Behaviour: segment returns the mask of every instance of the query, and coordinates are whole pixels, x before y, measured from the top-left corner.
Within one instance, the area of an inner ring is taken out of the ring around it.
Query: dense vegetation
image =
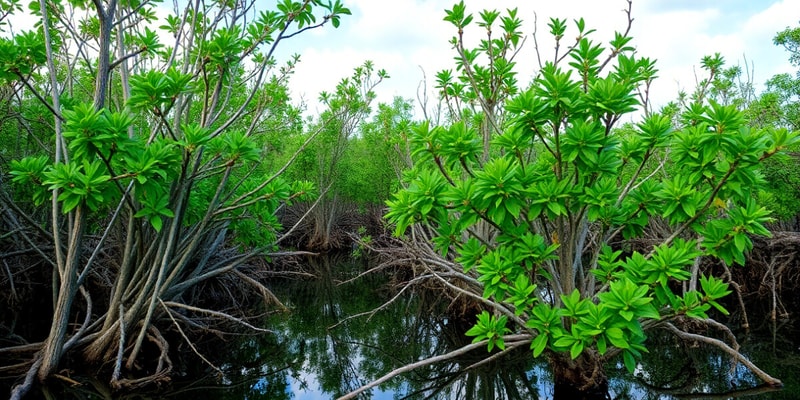
[[[256,299],[281,306],[261,280],[275,257],[350,246],[357,239],[362,249],[392,252],[392,265],[413,269],[413,284],[434,282],[477,315],[477,323],[465,333],[475,341],[453,352],[479,347],[502,353],[528,346],[533,357],[546,356],[559,384],[602,393],[607,387],[603,365],[618,356],[631,372],[647,347],[647,333],[662,328],[681,340],[703,341],[717,347],[772,386],[781,384],[738,353],[737,343],[705,335],[707,330],[729,332],[716,318],[729,313],[722,298],[741,294],[736,271],[747,267],[755,236],[767,237],[800,213],[800,177],[795,156],[800,126],[800,76],[777,75],[761,94],[718,54],[700,60],[704,77],[692,93],[678,93],[674,102],[654,110],[647,93],[658,72],[655,61],[637,55],[629,23],[603,46],[584,21],[549,20],[549,33],[558,45],[531,82],[518,82],[515,60],[524,42],[524,25],[515,10],[469,13],[462,1],[446,11],[445,21],[454,27],[455,68],[437,73],[438,105],[422,104],[422,117],[414,115],[411,101],[397,98],[390,104],[375,104],[376,92],[389,74],[368,60],[332,87],[319,88],[323,113],[305,118],[303,107],[292,103],[288,87],[300,55],[277,61],[274,49],[307,30],[337,28],[350,10],[338,0],[278,1],[274,10],[262,10],[255,1],[176,4],[165,19],[156,18],[157,2],[136,0],[32,2],[29,10],[40,21],[33,31],[9,33],[10,20],[23,12],[19,0],[0,0],[0,241],[2,318],[10,323],[0,333],[1,372],[22,376],[11,398],[22,398],[34,382],[50,379],[67,358],[100,368],[116,390],[165,382],[174,373],[169,342],[184,341],[204,362],[191,333],[213,330],[205,317],[260,332],[246,313]],[[774,43],[788,49],[791,62],[800,69],[800,27],[778,32]],[[22,309],[47,313],[47,333],[27,337],[14,327],[31,321]],[[473,28],[487,34],[474,49],[464,44]],[[397,239],[374,237],[383,233],[383,211]],[[633,114],[639,123],[620,124]]]
[[[281,229],[276,214],[281,208],[314,192],[312,183],[298,180],[289,182],[281,176],[286,166],[262,162],[265,146],[277,137],[290,137],[300,133],[299,112],[289,103],[285,80],[291,76],[296,57],[280,66],[271,54],[286,38],[329,24],[338,27],[340,17],[351,12],[340,3],[313,1],[279,3],[276,10],[253,10],[254,3],[186,4],[162,21],[156,21],[154,3],[116,1],[43,3],[32,11],[42,20],[39,29],[3,39],[2,77],[8,89],[4,144],[21,140],[34,145],[22,147],[2,169],[11,178],[9,189],[4,188],[4,226],[12,236],[4,239],[30,251],[52,269],[53,317],[49,335],[40,343],[20,349],[33,353],[25,382],[11,396],[22,396],[35,376],[43,381],[53,374],[68,351],[89,364],[111,363],[110,378],[114,388],[134,387],[168,378],[172,369],[166,340],[157,321],[211,314],[250,326],[233,315],[195,306],[198,285],[226,274],[270,300],[269,290],[239,269],[251,261],[275,250]],[[156,363],[136,375],[127,374],[151,356],[154,349]],[[170,46],[164,45],[154,27],[174,38]],[[19,12],[19,3],[10,3],[9,12]],[[70,325],[81,314],[78,330]],[[28,121],[36,121],[44,126],[28,127]]]

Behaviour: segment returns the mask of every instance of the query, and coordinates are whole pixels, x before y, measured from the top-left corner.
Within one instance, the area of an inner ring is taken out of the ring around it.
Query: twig
[[[212,363],[199,352],[192,342],[186,335],[178,323],[172,315],[172,311],[164,304],[163,300],[159,299],[160,303],[167,313],[171,320],[178,330],[181,335],[197,356],[201,358],[205,362],[219,374],[222,375],[222,371],[216,366]]]
[[[83,385],[79,382],[73,379],[63,375],[59,374],[53,374],[53,377],[61,380],[71,385],[72,386],[80,386]]]
[[[359,274],[352,278],[342,281],[336,282],[337,286],[348,284],[357,280],[367,275],[372,273],[377,272],[393,265],[395,263],[389,262],[384,263],[380,263],[379,265]],[[407,261],[411,261],[410,259]]]
[[[404,292],[407,289],[415,282],[413,281],[421,280],[427,278],[426,276],[421,276],[414,279],[410,281],[394,296],[389,300],[385,302],[380,306],[369,311],[360,313],[353,315],[349,316],[345,318],[333,325],[327,329],[333,329],[351,319],[357,318],[365,315],[369,315],[368,320],[375,314],[379,311],[386,308],[400,297]]]

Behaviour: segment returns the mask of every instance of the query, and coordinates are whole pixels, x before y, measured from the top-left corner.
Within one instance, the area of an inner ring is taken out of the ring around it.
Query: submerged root
[[[173,317],[172,312],[166,305],[163,301],[159,299],[160,304],[163,308],[172,321],[174,325],[179,332],[182,337],[190,347],[196,355],[212,368],[220,375],[222,375],[222,371],[204,356],[200,352],[191,340],[187,336],[184,332],[177,320]]]
[[[159,386],[170,382],[173,365],[169,355],[169,343],[161,334],[159,330],[152,326],[148,328],[146,338],[159,349],[159,354],[156,367],[154,372],[146,376],[138,378],[122,378],[120,379],[112,378],[111,385],[114,390],[129,390],[154,385]],[[122,363],[121,359],[116,362]]]

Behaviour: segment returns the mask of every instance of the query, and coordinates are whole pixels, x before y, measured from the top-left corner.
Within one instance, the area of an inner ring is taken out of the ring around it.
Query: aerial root
[[[37,352],[34,359],[32,364],[25,376],[23,383],[17,385],[13,388],[11,393],[10,400],[19,400],[25,397],[25,396],[31,388],[34,382],[34,379],[37,374],[39,369],[41,366],[43,361],[43,357],[41,352]]]
[[[255,288],[260,293],[265,304],[274,304],[280,307],[284,311],[288,311],[288,309],[266,286],[249,276],[245,274],[238,270],[233,270],[234,273],[241,279]]]

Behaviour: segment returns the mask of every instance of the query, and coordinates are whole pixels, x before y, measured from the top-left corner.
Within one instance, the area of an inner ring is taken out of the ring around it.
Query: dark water
[[[373,314],[351,317],[372,310],[397,294],[388,283],[392,277],[378,274],[368,275],[348,284],[338,284],[369,268],[362,262],[334,257],[310,261],[312,271],[320,279],[283,279],[272,282],[271,289],[293,311],[270,317],[266,325],[274,334],[244,337],[207,350],[207,355],[223,372],[222,377],[196,358],[182,367],[185,376],[176,378],[168,391],[109,395],[104,383],[88,378],[75,378],[84,384],[77,387],[55,386],[38,395],[55,399],[129,398],[134,399],[166,398],[199,400],[210,399],[331,399],[344,394],[403,365],[453,350],[470,342],[463,334],[472,320],[449,319],[443,311],[449,302],[425,291],[400,294],[391,305]],[[608,367],[611,397],[617,399],[747,398],[752,399],[800,399],[800,356],[798,330],[789,324],[774,326],[766,324],[755,335],[739,337],[745,354],[761,368],[784,381],[786,387],[780,391],[765,391],[757,389],[758,381],[740,365],[731,370],[729,359],[713,349],[676,344],[669,336],[653,336],[650,340],[652,350],[638,366],[633,378],[619,362]],[[468,368],[486,356],[483,348],[453,361],[418,369],[393,379],[361,398],[377,399],[552,399],[553,395],[551,376],[544,361],[531,359],[529,349],[523,348],[498,361]]]

